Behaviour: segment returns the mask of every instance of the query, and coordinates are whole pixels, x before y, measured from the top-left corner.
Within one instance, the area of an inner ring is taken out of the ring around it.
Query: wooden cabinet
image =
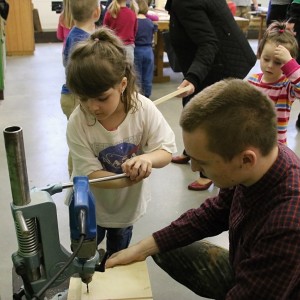
[[[6,49],[7,55],[33,55],[35,47],[34,37],[33,14],[33,6],[31,0],[8,0],[9,6],[9,12],[6,25]]]

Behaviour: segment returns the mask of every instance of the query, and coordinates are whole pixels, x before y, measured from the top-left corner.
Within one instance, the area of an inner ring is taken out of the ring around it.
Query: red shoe
[[[194,182],[188,185],[188,189],[191,190],[197,191],[201,191],[209,189],[209,187],[214,183],[211,181],[206,184],[201,184],[197,181],[194,181]]]
[[[188,156],[176,156],[172,157],[171,163],[172,162],[178,164],[186,164],[190,161],[190,157]]]

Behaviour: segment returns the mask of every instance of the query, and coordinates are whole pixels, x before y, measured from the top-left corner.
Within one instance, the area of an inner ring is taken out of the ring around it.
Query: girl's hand
[[[292,59],[292,57],[288,49],[281,45],[280,45],[276,47],[274,53],[274,57],[279,60],[282,64],[285,64]]]
[[[147,159],[147,155],[139,155],[125,161],[122,165],[122,169],[125,174],[132,180],[136,181],[136,182],[140,181],[145,178],[146,178],[151,174],[152,168],[152,164],[151,160]]]

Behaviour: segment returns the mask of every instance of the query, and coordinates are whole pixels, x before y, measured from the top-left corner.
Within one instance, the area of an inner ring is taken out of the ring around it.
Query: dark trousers
[[[227,250],[221,247],[212,244],[206,241],[198,241],[193,244],[164,253],[160,253],[153,256],[154,261],[166,272],[174,279],[188,288],[198,295],[204,297],[215,299],[225,299],[226,294],[233,285],[234,283],[234,275],[229,260],[229,255]]]
[[[106,243],[106,249],[107,253],[109,256],[116,252],[117,252],[128,247],[132,237],[132,232],[133,226],[131,226],[123,228],[105,228],[98,225],[97,226],[97,243],[98,245],[102,242],[106,235],[107,240]]]
[[[151,46],[135,46],[134,53],[134,61],[139,81],[140,86],[142,90],[142,94],[149,98],[151,94],[152,90],[152,85],[154,66],[154,57],[153,50]]]

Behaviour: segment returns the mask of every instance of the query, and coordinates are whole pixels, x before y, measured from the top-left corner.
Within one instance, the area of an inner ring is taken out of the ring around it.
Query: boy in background
[[[152,85],[154,65],[154,57],[152,45],[154,32],[157,31],[157,24],[155,24],[147,17],[148,7],[146,0],[136,0],[139,10],[137,18],[138,22],[138,28],[137,33],[135,38],[134,59],[135,66],[138,74],[139,82],[142,92],[142,94],[148,98],[150,97],[152,89]]]
[[[79,0],[72,0],[70,4],[71,11],[74,21],[74,25],[69,34],[67,38],[65,47],[63,53],[63,64],[65,68],[72,48],[75,44],[79,42],[87,39],[95,30],[95,22],[99,19],[100,15],[100,6],[98,0],[87,0],[83,1]],[[79,103],[79,99],[71,93],[66,84],[63,84],[61,92],[61,107],[68,120],[73,111]],[[68,166],[69,174],[73,173],[72,172],[72,162],[69,154],[68,161]]]

